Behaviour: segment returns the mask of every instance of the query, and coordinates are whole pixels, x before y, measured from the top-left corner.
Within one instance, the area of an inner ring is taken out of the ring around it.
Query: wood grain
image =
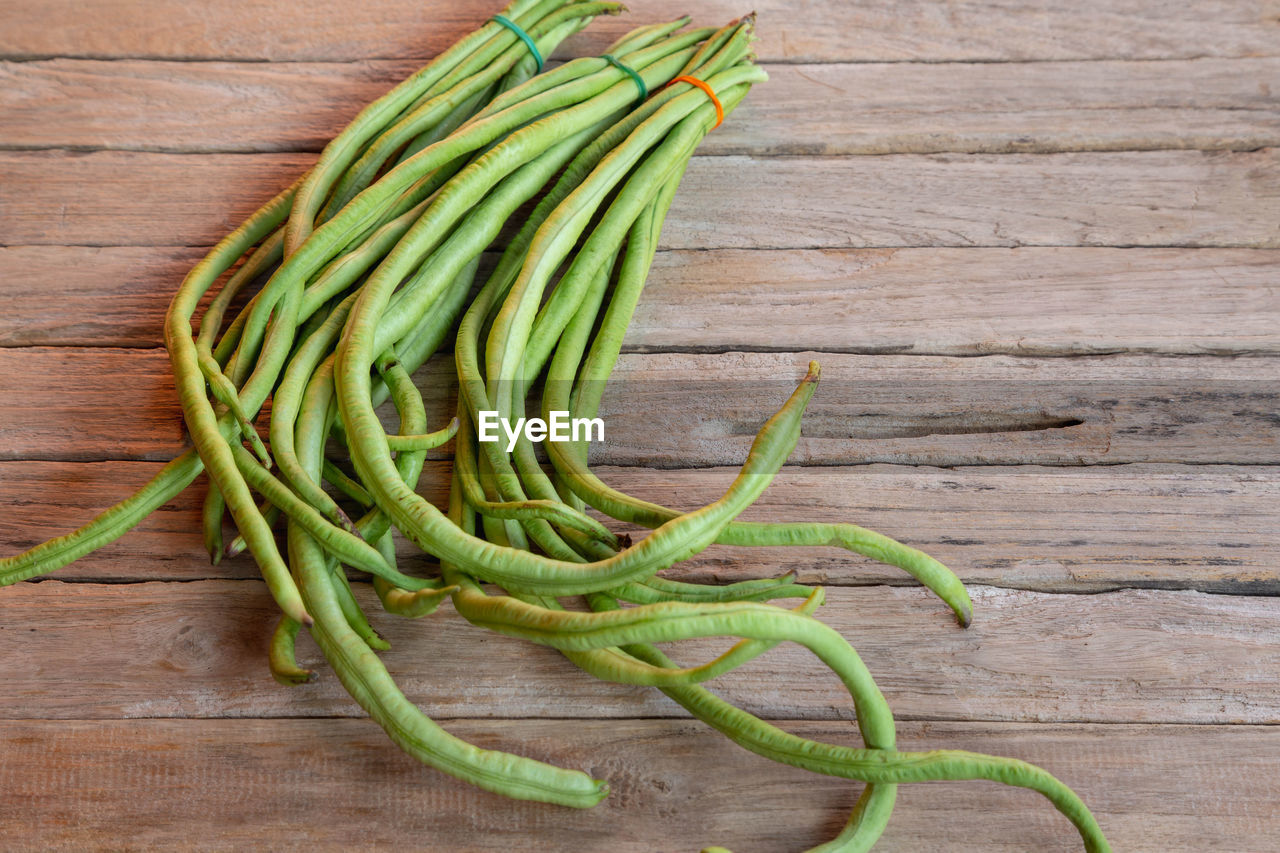
[[[673,248],[739,248],[1076,245],[1093,246],[1280,246],[1280,148],[1253,152],[1152,152],[1022,155],[954,155],[823,158],[695,158],[668,217],[662,242]]]
[[[1178,149],[1248,150],[1280,144],[1280,108],[1268,92],[1280,90],[1280,57],[1159,62],[911,63],[765,65],[771,80],[757,87],[725,126],[707,137],[698,150],[706,154],[851,154]],[[133,60],[53,60],[0,63],[0,111],[6,114],[5,148],[77,147],[180,152],[318,151],[363,107],[418,68],[408,61],[329,63],[197,63]]]
[[[601,405],[607,441],[592,448],[593,463],[667,467],[740,465],[765,418],[785,401],[811,358],[820,359],[824,370],[822,387],[809,406],[791,464],[840,465],[882,462],[921,465],[1017,464],[1079,465],[1142,462],[1189,462],[1201,464],[1274,464],[1280,460],[1280,439],[1274,417],[1280,362],[1270,358],[1196,358],[1120,355],[1080,361],[999,356],[981,358],[732,352],[723,354],[637,353],[622,357]],[[0,459],[167,460],[186,447],[178,403],[163,350],[52,348],[0,348]],[[443,354],[415,375],[429,412],[452,412],[457,407],[452,359]],[[122,384],[118,393],[105,398],[97,381],[105,375]],[[384,424],[396,430],[393,409],[384,405]]]
[[[121,347],[160,346],[163,342],[163,318],[171,298],[188,271],[202,258],[206,250],[186,247],[84,247],[18,246],[0,248],[0,297],[7,309],[0,316],[0,346],[72,345]]]
[[[1280,147],[1252,152],[1189,152],[1171,151],[1026,155],[898,155],[820,158],[694,157],[664,228],[663,245],[671,249],[1034,245],[1278,247],[1280,237]],[[0,151],[0,229],[6,245],[210,245],[309,166],[314,154],[180,155],[128,152]]]
[[[1176,587],[1236,593],[1275,594],[1280,583],[1273,531],[1280,528],[1275,509],[1280,474],[1269,467],[1136,465],[1059,468],[1001,466],[941,468],[872,465],[858,468],[787,467],[742,518],[765,521],[851,521],[899,538],[942,560],[967,581],[1062,592],[1112,589],[1122,586]],[[795,570],[807,582],[833,584],[880,582],[912,584],[902,573],[834,549],[754,549],[717,546],[677,566],[669,575],[704,582],[723,582]],[[691,509],[719,498],[737,471],[732,468],[663,471],[632,467],[597,469],[607,483],[644,499]]]
[[[1280,253],[1271,250],[1055,248],[1016,249],[784,250],[663,251],[658,254],[624,346],[631,351],[720,351],[763,348],[873,353],[1071,355],[1128,352],[1233,354],[1280,351],[1280,304],[1271,287],[1280,275]],[[0,347],[49,345],[143,347],[160,345],[163,315],[173,290],[203,253],[197,248],[22,246],[0,249]]]
[[[919,588],[830,588],[819,616],[857,648],[899,719],[947,720],[1234,723],[1274,724],[1280,720],[1280,611],[1269,598],[1151,590],[1123,590],[1093,595],[1059,595],[972,585],[974,626],[959,630],[944,605]],[[184,583],[72,584],[49,580],[15,586],[0,593],[0,674],[7,689],[0,693],[0,718],[95,719],[146,717],[347,716],[360,713],[309,641],[299,643],[299,660],[322,671],[322,677],[301,689],[281,689],[266,672],[266,646],[279,614],[262,582],[215,580]],[[417,622],[382,615],[368,587],[357,591],[376,627],[394,646],[382,658],[403,692],[432,716],[629,718],[671,716],[678,709],[654,689],[604,683],[578,671],[555,651],[467,625],[449,606]],[[854,720],[848,693],[824,665],[799,646],[783,645],[714,682],[717,692],[760,715],[772,718]],[[708,660],[729,647],[726,639],[675,643],[671,656],[687,665]]]
[[[187,446],[187,438],[167,356],[163,350],[136,351],[108,349],[26,348],[0,350],[0,444],[6,448],[8,458],[94,459],[91,447],[115,447],[124,457],[167,461]],[[103,394],[103,383],[108,377],[114,386],[111,394]]]
[[[1134,351],[1190,353],[1272,351],[1280,341],[1280,302],[1270,285],[1277,277],[1280,253],[1269,251],[1071,248],[773,251],[747,250],[660,252],[625,342],[632,350],[747,349],[768,347],[830,351],[970,355],[997,353],[1056,355]]]
[[[0,239],[5,245],[52,244],[83,246],[112,245],[214,245],[264,203],[308,169],[316,158],[314,154],[187,156],[102,152],[5,152],[0,157]]]
[[[420,766],[394,749],[372,723],[354,720],[132,721],[3,721],[0,736],[7,755],[0,777],[9,795],[0,802],[0,822],[25,827],[11,842],[13,850],[115,848],[126,835],[138,847],[208,849],[269,844],[274,849],[332,850],[403,844],[404,838],[427,839],[434,849],[501,851],[513,849],[604,851],[690,850],[711,843],[758,851],[791,851],[822,842],[837,832],[860,789],[856,784],[769,764],[692,721],[466,720],[450,721],[448,730],[484,746],[509,749],[601,774],[612,783],[612,795],[594,809],[580,811],[499,798]],[[958,748],[1015,756],[1044,765],[1079,791],[1118,850],[1137,851],[1266,849],[1280,828],[1273,806],[1279,793],[1268,757],[1280,744],[1275,727],[903,723],[899,730],[903,749]],[[943,849],[1008,853],[1078,850],[1079,842],[1069,824],[1036,794],[979,781],[904,786],[878,853]],[[848,724],[791,723],[785,727],[805,737],[848,743]],[[171,800],[180,797],[187,806],[181,821],[171,819]]]
[[[756,49],[773,76],[705,145],[684,183],[610,397],[607,483],[689,509],[723,492],[756,429],[816,351],[826,372],[795,457],[747,518],[855,520],[929,550],[969,581],[978,617],[967,632],[905,575],[833,549],[710,549],[668,574],[715,583],[791,571],[831,587],[820,615],[859,648],[899,716],[902,748],[965,748],[1037,761],[1081,793],[1119,851],[1265,851],[1279,838],[1280,609],[1275,266],[1280,262],[1280,4],[1275,0],[988,2],[764,0]],[[0,847],[17,850],[419,847],[446,850],[795,850],[837,832],[860,787],[767,764],[692,721],[656,691],[594,682],[552,651],[467,626],[449,607],[419,622],[375,618],[396,647],[383,656],[412,699],[479,746],[510,749],[609,778],[614,794],[596,810],[573,811],[499,799],[413,763],[350,700],[307,638],[299,653],[322,672],[316,683],[289,691],[269,680],[264,653],[276,610],[248,557],[209,566],[197,534],[198,487],[117,543],[43,581],[0,590]],[[169,293],[202,251],[311,163],[319,147],[361,104],[497,10],[479,3],[114,0],[0,3],[0,325],[0,458],[47,460],[0,462],[0,555],[59,533],[134,489],[184,442],[157,330]],[[879,851],[1075,851],[1077,837],[1040,797],[994,784],[908,785]],[[783,645],[714,687],[800,734],[857,744],[849,697],[811,654]],[[671,0],[651,0],[570,40],[559,55],[598,53],[625,28],[688,11]],[[451,406],[444,360],[424,373],[431,412]],[[676,646],[680,661],[703,660],[728,644],[708,639]],[[748,8],[709,0],[696,14],[719,23]],[[438,502],[447,462],[430,462],[422,492]],[[409,570],[432,569],[401,542]]]
[[[852,522],[892,535],[939,558],[967,582],[1054,592],[1097,591],[1129,586],[1272,595],[1280,591],[1280,547],[1271,532],[1280,528],[1280,470],[1271,466],[1137,465],[1076,468],[1013,466],[942,468],[872,465],[853,468],[787,467],[742,518],[751,520]],[[0,554],[5,556],[67,532],[130,493],[159,468],[155,463],[0,462]],[[118,541],[56,572],[56,580],[123,581],[258,577],[258,570],[247,556],[210,566],[202,546],[199,510],[204,487],[198,484]],[[804,582],[834,585],[915,584],[906,574],[835,548],[748,548],[715,546],[667,571],[671,576],[699,582],[722,583],[795,571]],[[736,473],[734,467],[669,470],[601,466],[596,471],[607,483],[637,497],[687,510],[718,499]],[[451,464],[435,461],[427,465],[419,493],[443,507]],[[400,539],[400,559],[407,565],[423,565],[417,548]],[[632,528],[610,522],[619,532]]]
[[[1270,359],[1212,359],[1123,355],[1075,360],[991,356],[980,359],[802,353],[632,354],[619,360],[599,413],[606,423],[608,446],[594,445],[600,463],[677,467],[700,464],[741,464],[766,414],[780,406],[812,357],[823,365],[820,389],[807,408],[800,438],[789,460],[794,464],[839,464],[881,462],[933,465],[1028,463],[1062,465],[1113,464],[1132,462],[1267,463],[1279,449],[1275,427],[1276,387]],[[685,445],[698,447],[696,455],[681,452]],[[657,412],[665,428],[654,429]]]
[[[983,60],[1135,58],[1144,59],[1277,55],[1277,12],[1274,0],[1214,0],[1174,6],[1154,0],[1084,0],[1068,9],[1047,0],[1012,5],[988,0],[941,8],[928,0],[889,0],[833,4],[810,0],[759,0],[751,5],[729,0],[705,0],[695,10],[698,24],[719,24],[755,8],[761,37],[757,49],[765,60],[816,61],[843,60]],[[162,57],[175,59],[362,60],[380,57],[431,57],[479,24],[502,4],[434,3],[427,7],[409,0],[372,0],[356,12],[313,0],[219,0],[194,6],[174,0],[95,0],[89,8],[70,0],[49,0],[40,4],[9,3],[0,8],[0,56]],[[562,55],[597,54],[629,28],[690,13],[690,6],[673,0],[646,0],[625,16],[601,19],[565,44]]]

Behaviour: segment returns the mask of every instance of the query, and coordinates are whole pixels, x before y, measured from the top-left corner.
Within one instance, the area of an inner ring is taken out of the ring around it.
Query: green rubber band
[[[544,64],[544,60],[533,39],[517,24],[505,16],[499,14],[492,16],[491,19],[510,30],[523,41],[536,61],[537,69],[539,73],[543,70]]]
[[[635,70],[619,61],[617,58],[610,54],[605,54],[602,58],[606,60],[615,67],[623,71],[630,76],[637,86],[639,90],[639,101],[644,101],[648,95],[647,87],[643,79]]]

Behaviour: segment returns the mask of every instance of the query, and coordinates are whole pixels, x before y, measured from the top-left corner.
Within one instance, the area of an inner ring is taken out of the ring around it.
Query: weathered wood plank
[[[196,156],[143,154],[55,152],[6,152],[0,155],[0,232],[6,245],[36,244],[97,245],[213,245],[280,190],[288,186],[315,161],[315,154],[237,155]]]
[[[822,842],[838,831],[859,791],[859,785],[765,762],[697,723],[680,721],[457,720],[447,728],[468,740],[599,773],[612,783],[612,795],[592,810],[575,810],[500,798],[418,765],[399,753],[371,722],[334,720],[4,722],[0,734],[7,757],[0,774],[8,795],[0,803],[0,826],[14,849],[116,849],[124,836],[140,847],[198,849],[238,846],[321,849],[403,845],[405,838],[429,839],[431,849],[502,851],[513,849],[650,851],[727,844],[736,849],[789,852]],[[1136,851],[1267,849],[1280,829],[1273,757],[1280,740],[1276,727],[1121,726],[906,723],[899,728],[902,749],[957,748],[1016,756],[1045,766],[1075,789],[1090,806],[1116,849]],[[1076,851],[1080,844],[1069,824],[1036,794],[978,781],[903,786],[890,825],[876,851]],[[783,725],[805,737],[848,743],[848,725],[800,723]],[[171,819],[176,804],[184,819]]]
[[[1280,148],[1248,153],[1202,152],[1154,152],[1024,155],[953,155],[826,158],[694,158],[664,228],[664,245],[676,248],[733,248],[1076,245],[1095,246],[1280,246]]]
[[[167,356],[163,350],[137,350],[42,348],[0,350],[0,453],[11,459],[44,458],[94,459],[94,453],[77,452],[74,448],[116,447],[124,457],[167,461],[187,446],[187,438]],[[110,377],[110,389],[104,388],[104,378]]]
[[[1180,148],[1248,150],[1280,144],[1280,107],[1267,93],[1280,90],[1280,57],[1152,62],[927,63],[767,65],[771,81],[756,88],[725,127],[707,137],[700,151],[717,154],[813,154],[1129,150]],[[410,61],[342,63],[202,63],[57,59],[45,61],[0,63],[0,111],[6,115],[5,148],[90,148],[190,152],[317,151],[364,106],[417,69]]]
[[[1067,9],[1046,0],[1016,5],[982,1],[941,9],[927,0],[887,0],[833,4],[807,0],[761,0],[755,3],[761,40],[756,48],[764,59],[797,61],[858,60],[984,60],[1133,58],[1276,55],[1277,11],[1273,0],[1216,0],[1173,6],[1153,0],[1086,0]],[[73,0],[49,0],[41,3],[6,3],[0,11],[0,55],[11,57],[56,56],[311,60],[430,56],[442,50],[497,9],[500,3],[415,3],[408,0],[373,0],[356,13],[312,0],[297,2],[226,0],[194,6],[174,0],[95,0],[91,14]],[[561,55],[601,53],[612,39],[633,26],[679,17],[691,10],[675,0],[651,0],[624,16],[597,20],[586,32],[567,41]],[[747,6],[728,0],[706,0],[696,10],[697,24],[717,24],[742,14]]]
[[[946,608],[919,588],[830,588],[819,618],[843,634],[864,659],[897,715],[903,719],[1104,722],[1275,723],[1280,720],[1280,610],[1272,598],[1177,591],[1125,590],[1094,595],[1058,595],[971,585],[975,617],[969,630],[957,629]],[[309,640],[299,643],[299,660],[320,667],[322,677],[301,689],[281,689],[267,674],[266,646],[278,615],[263,583],[231,580],[133,584],[68,584],[52,580],[0,590],[1,718],[344,716],[359,712]],[[357,590],[377,628],[394,646],[382,658],[406,695],[435,717],[666,717],[679,711],[655,689],[603,683],[578,671],[555,651],[470,626],[447,607],[417,622],[382,616],[369,588]],[[782,645],[714,683],[720,694],[767,718],[852,720],[852,705],[842,685],[817,659],[798,646]],[[725,639],[676,643],[671,655],[687,664],[708,660],[728,647]]]
[[[787,467],[742,518],[752,520],[854,522],[899,538],[939,558],[966,581],[1044,591],[1072,592],[1134,586],[1236,593],[1273,593],[1280,590],[1280,547],[1270,533],[1280,527],[1280,469],[1268,467],[1141,465],[1050,468],[1031,466],[945,469],[873,465],[855,468]],[[125,496],[159,468],[155,463],[113,462],[96,463],[0,462],[0,555],[11,554],[67,532]],[[257,570],[247,556],[210,567],[201,544],[199,507],[204,487],[195,486],[122,539],[58,571],[54,578],[122,581],[257,577]],[[769,576],[791,570],[808,583],[914,585],[905,573],[834,548],[743,548],[715,546],[667,571],[673,577],[713,584]],[[599,467],[596,472],[609,484],[643,499],[691,510],[719,498],[737,471],[731,468],[663,470],[629,467]],[[429,462],[419,491],[439,507],[445,504],[451,462]],[[407,565],[423,565],[417,548],[401,540],[400,559]]]
[[[948,249],[663,252],[657,255],[645,293],[628,333],[627,346],[633,349],[727,349],[756,347],[959,355],[998,353],[1059,355],[1124,351],[1177,352],[1271,351],[1280,340],[1280,302],[1271,290],[1280,256],[1270,250],[1200,250],[1073,248],[1025,248],[1016,250]]]
[[[0,248],[0,299],[6,308],[0,315],[0,346],[82,345],[87,346],[160,346],[163,341],[163,317],[171,298],[188,270],[204,255],[205,249],[182,247],[69,247],[19,246]]]
[[[675,467],[693,464],[740,464],[766,415],[782,404],[812,356],[823,365],[823,382],[807,408],[801,436],[789,460],[794,464],[836,464],[882,462],[934,465],[990,464],[1005,458],[1023,463],[1080,465],[1137,462],[1268,463],[1280,449],[1273,416],[1277,401],[1275,367],[1267,358],[1227,359],[1119,355],[1085,360],[1008,357],[965,358],[778,353],[728,353],[717,355],[668,354],[631,354],[619,360],[601,407],[607,441],[591,447],[599,463]],[[696,457],[682,449],[697,446]]]
[[[629,350],[813,349],[832,352],[905,352],[940,355],[992,354],[1053,355],[1131,351],[1220,354],[1280,351],[1280,303],[1270,289],[1280,275],[1280,254],[1272,250],[1052,248],[1017,249],[771,250],[668,251],[659,253],[624,346]],[[186,272],[204,253],[197,248],[20,246],[0,249],[0,346],[159,346],[167,301]]]
[[[1008,464],[1082,465],[1139,462],[1273,464],[1280,460],[1280,436],[1274,419],[1280,364],[1273,359],[1119,355],[1079,361],[1054,358],[890,356],[732,352],[720,354],[636,353],[623,356],[603,398],[604,441],[591,447],[594,463],[670,467],[741,464],[762,421],[787,398],[811,357],[821,359],[824,381],[807,410],[802,435],[790,459],[794,465],[839,465],[881,462],[927,465]],[[185,447],[180,412],[163,350],[52,348],[0,348],[0,458],[90,461],[109,459],[166,460]],[[430,413],[452,412],[456,406],[454,365],[448,356],[438,356],[416,375]],[[119,382],[119,391],[105,398],[98,379],[106,374]],[[394,411],[386,405],[384,423],[395,430]]]
[[[1025,155],[901,155],[819,158],[694,157],[669,216],[662,243],[668,248],[838,248],[861,247],[1071,245],[1276,247],[1280,239],[1280,147],[1252,152],[1146,152]],[[0,152],[0,229],[6,245],[210,245],[309,166],[314,154],[179,155],[132,152]]]
[[[760,52],[786,63],[704,151],[791,158],[699,157],[674,212],[664,254],[630,351],[770,349],[1052,356],[1119,349],[1224,354],[1275,350],[1274,252],[1155,250],[850,250],[874,246],[1280,246],[1280,150],[1204,153],[905,156],[901,152],[1275,146],[1276,0],[1179,6],[1135,0],[1070,8],[767,2]],[[447,727],[486,746],[513,748],[611,778],[616,794],[603,808],[582,813],[496,800],[411,763],[354,706],[326,668],[317,684],[287,692],[267,679],[263,655],[275,610],[247,558],[208,568],[195,529],[198,495],[187,495],[127,539],[61,577],[193,583],[37,583],[0,591],[0,720],[0,786],[0,837],[26,849],[214,846],[391,846],[413,837],[444,849],[655,849],[721,842],[735,849],[799,849],[835,833],[858,787],[773,768],[690,722],[656,692],[593,683],[552,652],[470,629],[449,609],[415,624],[378,620],[397,647],[385,657],[417,703],[458,720]],[[1279,466],[1134,465],[1086,468],[789,467],[751,517],[856,519],[930,550],[974,581],[1036,592],[973,586],[979,621],[964,633],[910,580],[838,552],[714,550],[680,568],[681,577],[730,580],[788,570],[839,583],[822,614],[861,650],[901,717],[904,748],[965,747],[1036,760],[1078,788],[1121,850],[1268,850],[1277,835],[1274,734],[1280,718],[1275,513]],[[115,145],[195,150],[313,149],[378,88],[494,11],[467,2],[440,9],[379,0],[356,16],[339,6],[99,0],[91,7],[0,8],[0,55],[320,60],[308,66],[56,61],[9,66],[11,89],[40,101],[40,112],[8,99],[5,145]],[[822,356],[827,372],[797,460],[1098,463],[1131,459],[1276,462],[1275,367],[1268,358],[927,359]],[[0,266],[0,342],[102,344],[120,320],[128,347],[154,344],[154,318],[190,259],[309,163],[309,154],[86,156],[0,154]],[[15,348],[0,364],[0,449],[21,433],[42,453],[163,459],[182,442],[162,353],[69,350],[57,359]],[[629,354],[611,400],[615,462],[738,463],[750,433],[786,393],[808,356],[731,354],[717,359]],[[959,784],[908,787],[883,849],[1078,850],[1072,830],[1037,797],[993,785]],[[155,471],[153,462],[0,464],[0,553],[66,529]],[[721,684],[728,696],[827,739],[856,740],[849,701],[809,654],[782,647]],[[692,508],[717,496],[733,467],[674,471],[610,467],[600,474],[635,493]],[[630,20],[603,21],[567,52],[595,52],[624,27],[682,9],[661,0]],[[677,379],[722,373],[739,378],[691,401]],[[1082,596],[1120,584],[1266,594],[1241,596],[1129,589]],[[652,457],[657,415],[683,437]],[[725,645],[702,640],[677,650],[680,659],[703,659]],[[109,383],[119,410],[76,399]],[[699,316],[735,317],[733,329],[695,331]],[[104,268],[58,277],[65,260]],[[429,372],[432,412],[449,400]],[[699,15],[739,14],[717,2]],[[812,156],[886,151],[882,158]]]
[[[164,317],[171,300],[187,273],[208,251],[200,247],[164,247],[0,246],[0,300],[5,309],[0,319],[0,347],[58,345],[73,339],[89,347],[163,347]],[[215,297],[219,288],[212,288],[198,301],[197,318]],[[248,297],[243,294],[232,300],[231,314],[241,310]]]
[[[1069,592],[1132,586],[1176,587],[1228,592],[1276,593],[1280,580],[1273,530],[1280,529],[1275,510],[1280,473],[1269,467],[1136,465],[1077,468],[1008,467],[936,468],[873,465],[863,468],[787,467],[742,518],[765,521],[851,521],[902,539],[942,560],[968,582]],[[914,583],[897,571],[834,549],[756,549],[716,546],[669,571],[672,576],[703,582],[724,582],[794,570],[807,582],[840,584],[869,582]],[[737,470],[731,468],[665,471],[632,467],[596,469],[607,483],[642,498],[688,510],[711,502],[723,494]]]

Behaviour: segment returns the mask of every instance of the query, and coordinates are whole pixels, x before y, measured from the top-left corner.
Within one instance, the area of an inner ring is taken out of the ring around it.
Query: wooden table
[[[1274,2],[975,3],[762,1],[757,52],[772,77],[704,144],[681,189],[619,371],[637,393],[609,394],[610,446],[597,457],[605,481],[690,508],[719,494],[764,415],[815,352],[826,374],[793,462],[748,517],[854,520],[924,548],[955,568],[972,589],[977,620],[966,632],[904,575],[833,550],[708,549],[673,575],[720,582],[793,570],[831,593],[820,615],[860,649],[898,716],[902,748],[972,748],[1041,763],[1084,796],[1119,851],[1265,851],[1280,847],[1280,467],[1280,297],[1280,7]],[[186,494],[122,540],[42,581],[0,591],[0,846],[5,849],[414,847],[448,850],[799,850],[836,832],[860,787],[768,764],[697,724],[655,691],[596,683],[553,653],[471,628],[448,608],[420,622],[378,621],[395,648],[383,657],[411,699],[460,736],[608,777],[613,796],[587,813],[500,799],[415,764],[370,723],[331,675],[291,691],[272,683],[264,664],[273,606],[249,559],[209,566],[198,535],[199,494]],[[182,274],[214,240],[313,161],[322,144],[362,105],[492,12],[493,3],[378,0],[362,3],[9,0],[0,14],[0,548],[7,554],[74,527],[143,482],[185,443],[160,337],[161,313]],[[979,782],[907,786],[878,851],[1067,851],[1079,848],[1070,826],[1035,794]],[[857,744],[851,706],[830,674],[798,648],[780,648],[716,685],[725,696],[803,735]],[[570,40],[559,55],[594,54],[628,26],[673,17],[688,4],[651,0]],[[695,373],[724,380],[680,404],[659,381]],[[746,9],[720,0],[696,5],[700,22],[721,22]],[[448,377],[447,363],[424,373],[424,388]],[[720,645],[689,643],[689,661]]]

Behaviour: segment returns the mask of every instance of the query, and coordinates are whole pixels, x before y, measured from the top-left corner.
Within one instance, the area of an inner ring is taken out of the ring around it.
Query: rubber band
[[[542,72],[544,65],[544,60],[533,39],[517,24],[505,16],[498,14],[492,16],[491,20],[507,28],[523,41],[536,61],[538,73]]]
[[[648,96],[648,89],[641,75],[632,68],[624,64],[611,54],[606,54],[601,57],[606,60],[612,65],[630,76],[637,86],[639,90],[639,101],[644,101]]]
[[[688,83],[700,89],[706,93],[713,103],[716,111],[717,119],[711,130],[716,129],[722,122],[724,118],[724,111],[723,106],[712,88],[704,81],[695,77],[689,76],[680,76],[673,79],[667,84],[668,86],[678,82],[683,82]]]

